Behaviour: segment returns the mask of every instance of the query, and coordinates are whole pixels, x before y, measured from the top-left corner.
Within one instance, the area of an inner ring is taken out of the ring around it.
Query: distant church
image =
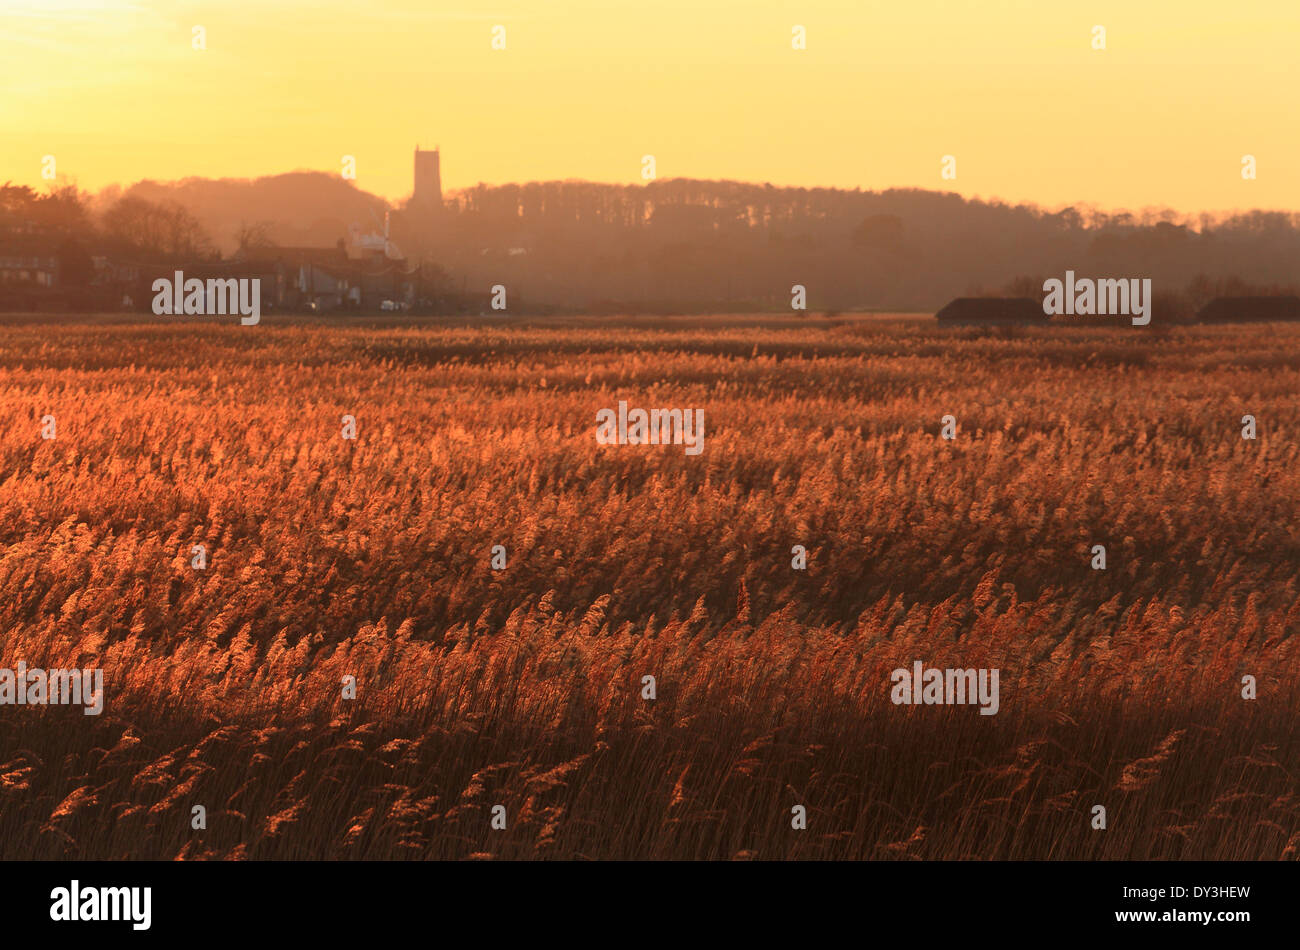
[[[417,145],[414,155],[414,191],[409,207],[410,211],[420,217],[439,214],[443,209],[440,169],[440,154],[438,149],[430,150],[421,150]]]
[[[417,145],[414,152],[413,179],[414,188],[410,198],[391,214],[393,228],[391,236],[415,260],[432,252],[440,239],[446,239],[446,227],[450,217],[446,215],[442,191],[440,153],[438,149],[424,150]]]

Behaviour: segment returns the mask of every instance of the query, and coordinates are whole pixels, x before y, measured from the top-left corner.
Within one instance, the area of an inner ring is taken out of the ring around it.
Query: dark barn
[[[1262,296],[1221,297],[1212,300],[1198,312],[1197,319],[1203,323],[1232,323],[1300,320],[1300,297],[1282,295]]]
[[[936,313],[937,322],[949,324],[1043,324],[1049,321],[1040,302],[1029,298],[967,297],[955,298]]]

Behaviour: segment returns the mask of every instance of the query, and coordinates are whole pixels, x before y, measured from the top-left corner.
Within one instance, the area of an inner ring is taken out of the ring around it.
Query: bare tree
[[[208,253],[212,245],[200,222],[182,206],[176,203],[158,204],[136,197],[129,196],[120,200],[103,214],[102,221],[105,232],[139,251],[176,258],[192,257]]]
[[[262,221],[251,224],[242,221],[235,233],[235,238],[240,252],[275,247],[277,243],[271,238],[272,222]]]

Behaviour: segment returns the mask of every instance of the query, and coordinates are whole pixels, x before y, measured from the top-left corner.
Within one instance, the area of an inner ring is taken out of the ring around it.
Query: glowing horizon
[[[356,156],[357,187],[396,202],[411,193],[412,149],[440,147],[445,192],[477,184],[571,179],[640,184],[642,155],[655,155],[658,178],[724,179],[795,187],[920,188],[1046,208],[1173,209],[1184,214],[1252,209],[1300,210],[1300,124],[1289,121],[1300,8],[1268,0],[1244,0],[1227,10],[1203,0],[1152,3],[1140,11],[1113,0],[1062,2],[1041,10],[1025,0],[997,0],[978,6],[953,0],[919,0],[905,9],[867,9],[848,0],[657,2],[652,6],[611,10],[592,0],[516,0],[431,13],[412,0],[385,0],[365,7],[334,0],[277,0],[273,8],[236,0],[214,10],[187,0],[0,0],[0,179],[44,189],[42,159],[54,155],[59,179],[93,192],[146,179],[253,178],[304,170],[340,173],[343,155]],[[790,48],[794,25],[807,28],[807,50]],[[1242,179],[1242,156],[1256,158],[1258,179]],[[945,154],[956,157],[956,180],[940,177]],[[1093,25],[1106,28],[1106,50],[1092,49]],[[492,49],[493,26],[506,27],[506,49]],[[193,27],[203,26],[207,49],[193,49]]]

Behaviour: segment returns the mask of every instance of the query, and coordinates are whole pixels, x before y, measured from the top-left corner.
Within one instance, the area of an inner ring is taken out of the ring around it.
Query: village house
[[[40,236],[28,236],[21,238],[0,238],[0,284],[24,284],[39,288],[52,289],[57,286],[59,277],[59,257],[57,243],[51,238]]]

